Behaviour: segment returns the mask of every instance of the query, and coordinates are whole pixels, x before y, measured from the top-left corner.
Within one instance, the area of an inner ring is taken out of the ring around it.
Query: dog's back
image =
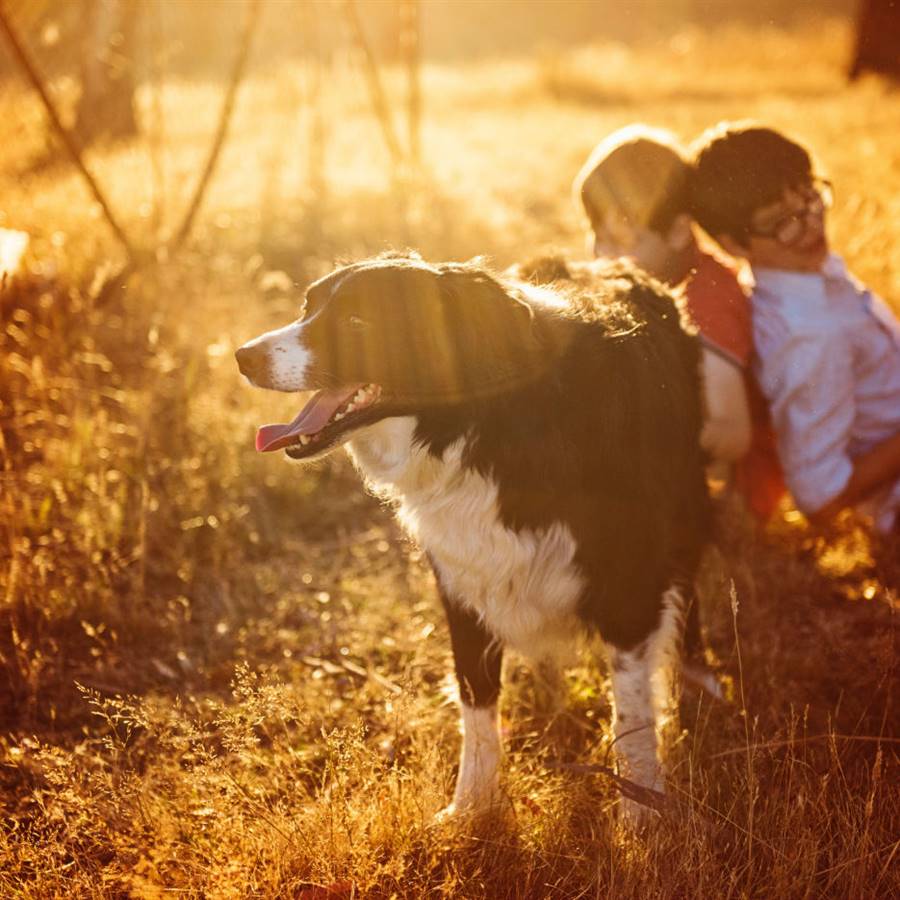
[[[564,311],[530,299],[548,362],[540,377],[502,396],[429,410],[419,417],[416,438],[437,458],[453,442],[464,438],[460,464],[496,482],[499,519],[510,530],[545,531],[554,521],[566,524],[577,546],[575,560],[586,581],[579,605],[582,618],[614,643],[629,647],[647,636],[659,612],[662,593],[669,584],[690,579],[708,528],[708,505],[698,436],[701,422],[697,343],[682,327],[672,298],[635,272],[619,268],[591,290],[573,292]],[[625,610],[620,597],[629,597]]]

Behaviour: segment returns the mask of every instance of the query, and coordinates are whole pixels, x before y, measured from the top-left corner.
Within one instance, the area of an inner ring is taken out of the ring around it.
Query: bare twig
[[[588,764],[549,762],[547,766],[553,769],[572,772],[576,774],[600,774],[610,779],[622,795],[629,799],[662,813],[677,807],[688,809],[695,805],[700,807],[701,813],[710,814],[723,821],[747,837],[749,841],[765,847],[777,855],[786,858],[786,854],[780,850],[776,846],[754,834],[727,815],[676,786],[675,793],[681,796],[667,795],[653,789],[646,788],[628,779],[621,776],[608,766],[597,764]]]
[[[309,116],[308,125],[308,144],[307,167],[310,190],[315,201],[320,202],[323,198],[326,187],[325,166],[327,136],[325,111],[326,103],[323,97],[323,86],[326,81],[325,72],[330,60],[323,47],[322,30],[319,16],[313,9],[310,3],[300,6],[303,27],[308,36],[307,46],[310,51],[306,67],[307,77],[305,82],[307,103]],[[317,219],[313,219],[314,227],[318,227]]]
[[[670,803],[669,798],[660,791],[642,786],[631,780],[620,775],[610,766],[598,764],[591,764],[548,762],[548,768],[580,774],[600,774],[611,780],[622,795],[628,799],[632,800],[643,806],[653,809],[661,813],[665,812]]]
[[[155,0],[150,16],[152,45],[149,56],[150,60],[151,104],[153,119],[153,126],[148,135],[151,165],[154,179],[153,204],[153,225],[156,239],[158,239],[162,229],[167,200],[166,175],[162,157],[166,141],[166,126],[163,96],[164,85],[163,42],[163,32],[164,28],[162,0]]]
[[[331,660],[310,656],[305,656],[300,659],[306,665],[322,669],[329,674],[343,674],[344,672],[355,675],[364,679],[370,679],[396,695],[402,694],[402,687],[380,673],[372,667],[365,668],[348,660],[341,659],[336,663]]]
[[[380,123],[384,139],[391,157],[395,165],[402,164],[404,155],[396,136],[374,54],[365,37],[355,0],[344,0],[344,6],[354,42],[362,57],[373,108]]]
[[[408,106],[409,154],[412,165],[418,167],[421,161],[421,94],[420,5],[419,0],[403,0],[401,7],[401,44],[403,48],[407,69],[408,94],[407,99]]]
[[[224,100],[212,146],[205,166],[181,225],[170,242],[169,249],[171,253],[177,252],[189,234],[221,152],[232,116],[237,91],[244,74],[254,34],[258,25],[264,0],[248,0],[243,32],[240,45]]]
[[[0,3],[0,25],[22,69],[39,96],[52,126],[72,160],[81,173],[96,201],[99,205],[108,224],[126,252],[130,261],[135,264],[137,255],[131,243],[116,219],[100,188],[83,161],[82,150],[75,136],[63,126],[55,107],[44,86],[42,79],[31,62],[22,44],[16,35],[8,18],[4,4]]]
[[[772,741],[762,742],[749,745],[750,750],[754,751],[761,750],[769,750],[784,747],[803,745],[819,741],[832,739],[851,742],[861,742],[881,744],[900,744],[900,738],[885,737],[874,735],[852,735],[837,733],[823,733],[815,735]],[[746,753],[748,748],[744,746],[711,754],[708,759],[716,759]]]

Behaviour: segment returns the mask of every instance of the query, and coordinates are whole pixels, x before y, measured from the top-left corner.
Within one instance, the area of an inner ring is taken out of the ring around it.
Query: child
[[[840,257],[830,253],[825,230],[825,211],[831,201],[830,185],[817,176],[809,151],[779,132],[753,124],[724,124],[705,133],[695,145],[692,187],[694,217],[730,254],[747,259],[753,271],[752,320],[758,380],[769,402],[787,482],[800,510],[816,523],[825,524],[843,509],[856,507],[871,516],[879,532],[900,528],[900,324],[884,303],[848,274]]]
[[[670,286],[683,285],[687,308],[698,327],[703,347],[702,360],[707,418],[700,440],[714,461],[735,462],[734,483],[754,513],[763,521],[772,513],[784,489],[765,406],[749,370],[752,351],[749,305],[733,271],[699,248],[693,231],[690,210],[690,168],[674,137],[666,131],[635,125],[616,131],[594,149],[573,185],[590,223],[589,239],[594,256],[625,257]]]

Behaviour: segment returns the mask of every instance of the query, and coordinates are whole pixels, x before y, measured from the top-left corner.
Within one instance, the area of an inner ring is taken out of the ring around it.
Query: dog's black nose
[[[262,353],[259,349],[245,345],[236,350],[235,357],[241,373],[251,380],[259,373],[261,363]]]
[[[235,357],[241,372],[246,375],[247,373],[246,367],[249,363],[250,351],[245,347],[240,347],[235,352]]]

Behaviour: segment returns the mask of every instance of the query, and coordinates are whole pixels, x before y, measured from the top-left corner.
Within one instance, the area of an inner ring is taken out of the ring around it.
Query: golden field
[[[841,20],[822,20],[788,32],[738,26],[684,31],[651,46],[600,44],[532,56],[423,66],[422,172],[394,171],[357,70],[337,59],[312,103],[313,74],[299,63],[251,69],[195,233],[182,253],[143,268],[114,290],[101,288],[104,272],[121,262],[120,250],[70,165],[36,165],[47,149],[39,104],[21,83],[0,85],[1,226],[30,233],[29,256],[0,294],[0,897],[451,898],[884,898],[900,894],[896,608],[898,572],[875,568],[867,537],[850,525],[823,539],[787,508],[760,534],[738,510],[728,510],[722,545],[703,570],[703,616],[733,695],[729,706],[686,695],[666,742],[673,810],[640,838],[617,827],[613,785],[564,766],[605,762],[610,752],[608,685],[602,662],[586,647],[565,673],[565,711],[552,708],[526,661],[509,660],[503,704],[509,816],[468,836],[432,823],[451,791],[458,744],[455,709],[448,695],[449,645],[431,574],[382,506],[365,494],[342,456],[304,470],[253,452],[255,425],[294,417],[292,398],[250,390],[239,378],[231,353],[248,338],[295,317],[304,285],[340,261],[407,246],[434,260],[488,256],[499,268],[551,248],[583,259],[582,223],[570,197],[571,180],[594,143],[613,129],[638,119],[672,129],[687,140],[721,118],[760,118],[811,144],[837,188],[830,236],[853,270],[900,310],[900,91],[876,79],[845,86],[851,29]],[[216,125],[222,85],[173,79],[138,96],[148,138],[92,149],[86,157],[135,243],[149,249],[178,221]],[[385,84],[399,118],[405,89],[402,72],[391,70]]]

